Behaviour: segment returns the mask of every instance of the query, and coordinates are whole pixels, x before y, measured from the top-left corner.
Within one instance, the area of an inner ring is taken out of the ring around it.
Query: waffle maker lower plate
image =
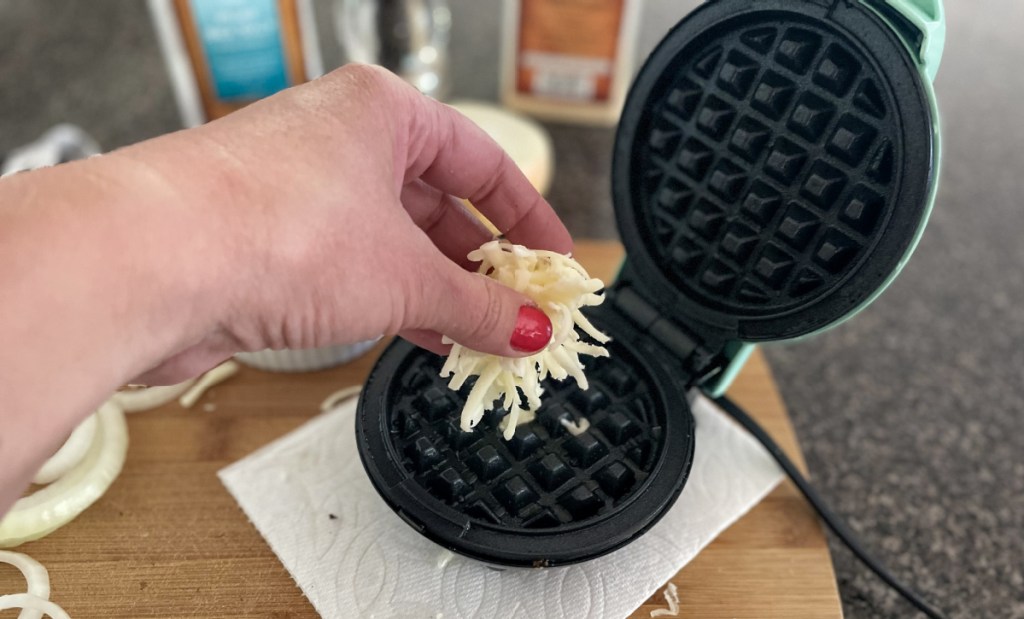
[[[499,428],[500,414],[490,411],[470,433],[459,430],[459,412],[473,383],[454,393],[438,375],[444,358],[397,340],[383,354],[365,386],[357,422],[361,456],[378,491],[409,524],[442,545],[487,562],[523,566],[552,566],[595,557],[620,547],[650,527],[680,493],[693,460],[694,426],[682,385],[663,369],[673,361],[654,347],[636,346],[631,325],[602,321],[599,311],[593,320],[600,329],[616,325],[617,338],[607,345],[611,357],[590,360],[586,370],[591,389],[582,392],[573,381],[545,381],[544,403],[534,421],[519,426],[511,440],[505,441]],[[587,419],[590,428],[574,437],[560,420]]]

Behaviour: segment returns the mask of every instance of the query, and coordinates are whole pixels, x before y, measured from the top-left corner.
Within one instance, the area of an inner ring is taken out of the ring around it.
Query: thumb
[[[549,343],[552,333],[552,322],[528,297],[481,274],[468,272],[442,257],[439,267],[431,270],[437,279],[423,287],[423,292],[415,302],[421,306],[415,311],[417,327],[438,332],[466,347],[477,351],[509,357],[522,357],[537,352]]]

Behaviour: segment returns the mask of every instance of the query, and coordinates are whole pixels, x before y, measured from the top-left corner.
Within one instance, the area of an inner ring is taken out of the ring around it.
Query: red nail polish
[[[543,311],[533,306],[523,306],[519,309],[515,329],[510,340],[511,348],[521,352],[538,352],[549,343],[553,330],[551,321]]]

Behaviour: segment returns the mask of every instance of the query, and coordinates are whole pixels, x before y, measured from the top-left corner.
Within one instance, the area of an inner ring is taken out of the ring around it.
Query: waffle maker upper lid
[[[893,11],[885,20],[867,5],[847,0],[718,0],[707,2],[678,24],[661,42],[642,67],[629,94],[617,132],[612,171],[613,198],[621,237],[628,254],[627,270],[661,314],[674,316],[731,339],[754,341],[786,339],[820,330],[856,312],[883,290],[911,253],[929,213],[935,184],[937,140],[932,92],[912,54],[890,23],[899,19]]]

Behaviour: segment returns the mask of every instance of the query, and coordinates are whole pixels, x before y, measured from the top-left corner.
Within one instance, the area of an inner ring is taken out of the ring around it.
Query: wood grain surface
[[[185,411],[175,404],[129,417],[130,447],[124,470],[107,495],[71,524],[42,540],[17,548],[48,566],[53,598],[75,618],[103,617],[313,617],[316,613],[215,475],[218,470],[296,428],[318,413],[321,401],[338,388],[362,382],[383,344],[358,361],[323,372],[288,375],[244,369],[238,376],[208,392],[196,407]],[[672,579],[679,591],[681,618],[826,619],[842,617],[833,569],[821,525],[791,484],[785,482],[713,543]],[[791,456],[804,466],[793,431],[763,356],[755,354],[729,393],[751,411]],[[612,278],[623,253],[619,244],[580,242],[575,253],[595,277]],[[0,565],[0,594],[25,591],[20,575],[8,566]],[[632,615],[641,618],[666,605],[661,589]],[[0,618],[16,617],[15,611],[0,611]]]

